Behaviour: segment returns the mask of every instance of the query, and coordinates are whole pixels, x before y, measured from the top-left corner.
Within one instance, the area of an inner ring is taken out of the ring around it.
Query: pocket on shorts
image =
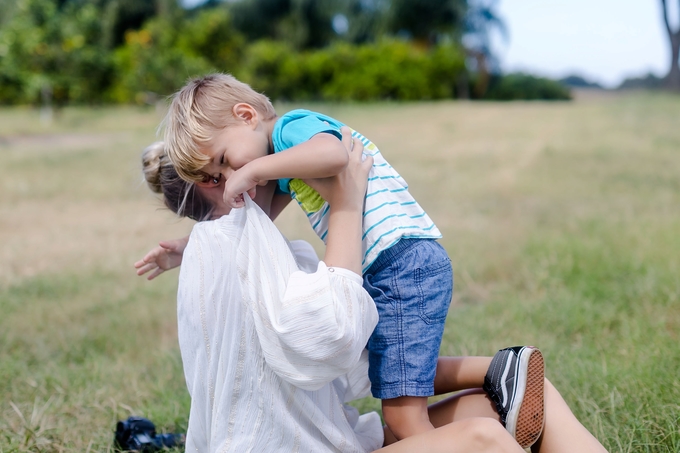
[[[452,297],[453,287],[453,279],[451,262],[447,257],[446,259],[415,270],[415,278],[420,298],[419,305],[419,312],[420,316],[425,322],[430,324],[443,322],[446,318]]]
[[[392,269],[389,267],[381,271],[378,275],[366,274],[363,278],[363,287],[368,293],[375,303],[379,313],[390,314],[388,315],[393,316],[396,309],[396,303],[392,297],[394,294],[393,288]]]

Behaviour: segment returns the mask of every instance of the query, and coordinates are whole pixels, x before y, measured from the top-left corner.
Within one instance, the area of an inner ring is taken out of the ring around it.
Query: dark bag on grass
[[[126,420],[117,422],[114,442],[114,446],[118,449],[124,451],[136,451],[145,453],[161,451],[166,448],[183,447],[185,439],[184,434],[163,434],[157,435],[155,425],[149,420],[145,418],[135,416],[131,416]]]

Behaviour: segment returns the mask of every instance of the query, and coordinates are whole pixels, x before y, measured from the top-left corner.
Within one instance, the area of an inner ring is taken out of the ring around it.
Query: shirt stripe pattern
[[[362,273],[368,269],[382,251],[394,245],[402,238],[425,238],[432,239],[441,238],[441,234],[434,223],[408,191],[408,184],[388,162],[375,144],[359,132],[352,129],[352,136],[358,138],[364,146],[364,156],[373,156],[374,162],[369,175],[368,187],[364,205],[362,246],[364,254],[362,262]],[[313,116],[338,131],[344,124],[323,114],[302,110],[295,110],[282,116],[278,121],[279,129],[296,127],[296,121],[290,121],[289,116],[296,118],[302,115]],[[321,209],[307,214],[310,223],[317,235],[325,242],[328,231],[328,206],[326,202]],[[286,145],[277,141],[275,128],[274,144],[280,148]],[[291,190],[291,196],[302,205],[295,192]],[[278,153],[284,149],[274,149]]]

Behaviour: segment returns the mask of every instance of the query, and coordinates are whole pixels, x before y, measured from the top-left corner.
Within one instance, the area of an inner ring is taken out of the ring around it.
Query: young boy
[[[379,314],[379,322],[367,346],[369,353],[369,374],[373,396],[381,399],[384,419],[393,434],[399,439],[432,429],[427,412],[427,397],[432,395],[439,348],[453,288],[452,268],[446,251],[434,240],[441,237],[439,230],[409,193],[407,184],[388,163],[374,144],[354,130],[351,134],[363,142],[365,152],[374,158],[365,201],[363,227],[363,270],[364,287],[375,301]],[[256,187],[277,179],[279,192],[271,201],[272,206],[284,204],[292,197],[306,213],[315,232],[324,240],[327,232],[328,204],[300,179],[328,177],[339,173],[347,165],[347,154],[341,142],[340,128],[345,125],[330,117],[305,110],[294,110],[279,118],[267,98],[231,76],[216,74],[192,81],[175,96],[166,119],[165,145],[168,156],[183,179],[197,181],[225,179],[225,202],[233,207],[243,206],[243,192],[254,196]]]

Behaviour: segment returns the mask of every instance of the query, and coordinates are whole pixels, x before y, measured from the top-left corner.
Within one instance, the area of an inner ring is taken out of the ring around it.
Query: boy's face
[[[211,158],[211,162],[203,168],[204,172],[213,177],[222,175],[226,181],[232,173],[253,160],[265,156],[269,153],[269,138],[263,129],[251,123],[240,123],[228,126],[217,133],[209,146],[202,148],[201,152]]]

